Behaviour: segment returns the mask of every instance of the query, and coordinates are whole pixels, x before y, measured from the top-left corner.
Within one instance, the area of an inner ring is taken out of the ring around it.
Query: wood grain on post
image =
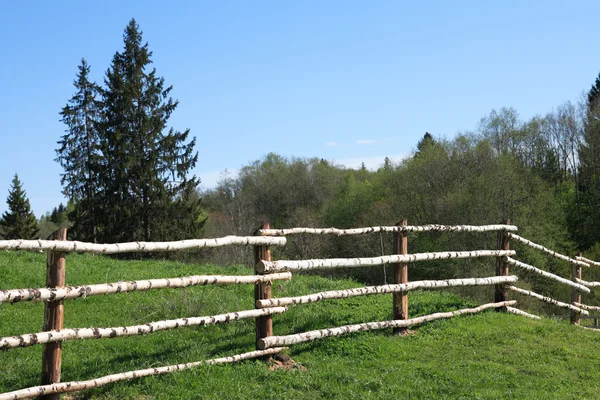
[[[61,376],[62,346],[61,342],[43,344],[42,365],[42,371],[41,384],[46,385],[54,383],[59,383]],[[66,266],[65,257],[65,253],[60,253],[52,251],[47,254],[46,286],[49,288],[61,287],[65,287],[65,270]],[[63,300],[45,302],[44,321],[43,331],[59,330],[63,328],[64,318],[64,309]],[[66,241],[67,237],[67,229],[62,227],[51,235],[52,240]],[[45,400],[59,400],[59,394],[51,394],[39,397]]]
[[[257,351],[258,349],[258,341],[267,337],[273,335],[272,324],[272,315],[266,315],[256,318],[256,337]],[[271,299],[272,285],[270,282],[260,282],[255,285],[255,305],[257,300]],[[259,274],[256,267],[261,260],[271,261],[271,254],[268,246],[261,245],[257,246],[254,246],[254,258],[255,272],[258,276]],[[266,222],[256,231],[255,235],[259,235],[259,229],[270,229],[270,222]],[[266,356],[267,359],[272,356]]]
[[[509,237],[506,230],[502,230],[497,232],[497,250],[510,250]],[[508,276],[509,272],[508,265],[506,261],[506,257],[497,257],[496,276]],[[504,285],[495,285],[495,302],[502,302],[507,301],[507,291]],[[510,218],[505,221],[506,224],[510,224]],[[506,311],[503,307],[500,311]]]
[[[393,314],[394,320],[406,320],[409,318],[408,311],[408,294],[405,292],[393,294]],[[403,231],[404,232],[394,232],[394,254],[408,255],[407,232]],[[399,284],[408,283],[408,264],[404,263],[394,264],[394,283]],[[393,329],[393,334],[406,334],[407,328],[402,327]],[[407,220],[403,219],[397,226],[407,226]]]
[[[575,282],[582,279],[582,269],[581,265],[574,264],[572,267],[572,280]],[[582,314],[574,310],[571,310],[570,320],[571,324],[580,325],[580,315]],[[577,303],[581,303],[582,298],[580,292],[572,289],[571,294],[571,298],[572,304]],[[581,252],[578,256],[582,256]]]

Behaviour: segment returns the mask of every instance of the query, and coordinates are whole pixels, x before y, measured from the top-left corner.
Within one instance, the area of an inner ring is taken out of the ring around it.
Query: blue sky
[[[597,18],[600,13],[600,2],[528,1],[295,1],[164,2],[165,1],[122,1],[93,2],[38,1],[0,2],[0,111],[0,213],[6,209],[5,200],[14,172],[20,176],[37,216],[62,202],[59,165],[54,161],[56,142],[65,132],[57,114],[74,92],[72,83],[82,56],[92,65],[92,78],[101,83],[115,51],[121,51],[123,30],[132,17],[137,20],[150,47],[157,72],[174,88],[172,95],[181,102],[170,121],[175,129],[190,128],[197,141],[199,160],[194,172],[207,188],[213,186],[222,170],[232,171],[271,152],[297,157],[321,157],[355,167],[363,161],[373,169],[387,156],[396,160],[413,150],[425,131],[450,139],[458,132],[475,128],[480,118],[495,108],[514,106],[523,119],[545,113],[565,101],[576,101],[583,90],[589,90],[600,69]]]

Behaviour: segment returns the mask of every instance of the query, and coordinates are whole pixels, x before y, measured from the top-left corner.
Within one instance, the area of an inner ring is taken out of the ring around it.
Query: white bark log
[[[551,273],[542,270],[525,263],[518,261],[508,257],[506,261],[511,265],[537,274],[556,281],[572,287],[582,292],[587,293],[591,293],[590,289],[580,284],[571,281]]]
[[[43,251],[74,252],[108,254],[115,254],[133,252],[167,252],[191,249],[209,248],[233,245],[257,245],[282,246],[286,244],[286,238],[282,237],[272,237],[250,236],[243,237],[237,236],[228,236],[220,238],[202,239],[197,239],[166,242],[136,242],[109,244],[99,244],[75,241],[26,240],[0,240],[0,250],[24,250]]]
[[[539,300],[553,305],[557,307],[562,308],[569,309],[580,313],[583,315],[590,315],[587,311],[568,303],[561,302],[555,299],[541,295],[537,293],[519,288],[512,286],[507,286],[506,288],[512,291],[528,296],[533,297]]]
[[[22,289],[0,290],[0,303],[13,303],[21,301],[52,301],[64,299],[84,298],[88,296],[94,296],[164,288],[182,288],[190,286],[203,285],[253,284],[278,280],[291,280],[291,272],[285,272],[267,275],[235,276],[214,275],[192,276],[175,278],[132,281],[59,288],[38,288]]]
[[[578,256],[576,256],[575,259],[579,261],[581,261],[588,264],[596,266],[600,266],[600,262],[595,261],[588,259],[584,257]]]
[[[307,295],[294,297],[288,297],[265,300],[256,300],[256,308],[262,308],[289,305],[307,304],[329,299],[338,299],[358,296],[402,292],[406,292],[417,289],[432,289],[463,286],[477,286],[513,283],[518,280],[518,276],[493,276],[495,277],[478,278],[439,280],[416,281],[403,284],[395,284],[376,286],[364,287],[342,290],[334,290]]]
[[[237,320],[260,317],[266,315],[281,314],[288,310],[284,307],[271,308],[248,310],[217,315],[213,316],[193,317],[151,322],[143,325],[103,328],[86,328],[64,329],[56,331],[50,331],[40,332],[36,334],[27,334],[0,338],[0,350],[21,347],[25,347],[38,344],[80,339],[97,339],[141,335],[163,330],[173,329],[183,327],[203,325],[212,325]]]
[[[278,353],[286,348],[280,348],[269,349],[249,352],[227,357],[218,358],[202,361],[159,367],[145,369],[126,372],[109,375],[89,380],[58,383],[48,385],[32,387],[15,391],[0,394],[0,400],[13,400],[29,398],[45,395],[72,392],[85,390],[102,386],[108,384],[138,378],[165,374],[195,368],[199,366],[229,363],[271,355]]]
[[[583,304],[581,303],[575,302],[573,303],[575,306],[588,311],[600,311],[600,306],[592,306]]]
[[[575,278],[575,281],[580,284],[590,288],[596,287],[600,286],[600,282],[594,281],[588,281],[582,280],[578,278]]]
[[[506,311],[509,313],[511,313],[517,315],[524,316],[531,319],[539,320],[543,319],[541,317],[528,313],[516,308],[510,307],[506,307]]]
[[[366,258],[315,259],[311,260],[298,260],[262,261],[257,264],[256,269],[257,273],[268,273],[286,271],[306,270],[330,268],[370,266],[394,263],[405,263],[421,261],[445,259],[485,257],[494,257],[511,256],[517,253],[511,250],[477,250],[479,251],[442,252],[422,253],[403,255],[394,255]]]
[[[456,226],[442,225],[424,225],[422,226],[381,226],[360,228],[348,229],[326,228],[305,228],[271,229],[259,230],[259,233],[264,236],[283,236],[295,234],[315,234],[324,235],[329,234],[339,236],[363,234],[385,232],[383,233],[398,232],[425,232],[429,231],[448,232],[478,232],[501,231],[517,231],[518,227],[511,225],[485,225],[481,226],[461,225]]]
[[[312,331],[296,334],[284,336],[272,336],[265,338],[259,340],[257,344],[261,349],[295,344],[330,337],[345,335],[350,333],[391,328],[402,328],[421,324],[439,319],[450,318],[461,315],[478,313],[487,309],[505,307],[515,305],[516,300],[503,302],[486,304],[478,307],[447,312],[437,313],[415,318],[404,320],[398,320],[375,322],[371,322]]]
[[[599,332],[600,332],[600,328],[586,327],[587,326],[575,325],[583,329]]]
[[[588,263],[574,259],[556,252],[533,242],[515,234],[508,233],[509,238],[531,247],[542,251],[554,257],[568,262],[572,264],[579,265],[585,267],[591,266]]]

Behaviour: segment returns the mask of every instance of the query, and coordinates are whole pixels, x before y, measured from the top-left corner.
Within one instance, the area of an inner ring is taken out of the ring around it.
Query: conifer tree
[[[89,79],[90,67],[86,60],[82,58],[77,76],[73,83],[77,91],[60,113],[63,122],[67,127],[66,132],[58,143],[60,147],[56,150],[57,160],[65,170],[61,175],[61,182],[63,186],[63,194],[73,202],[74,208],[69,214],[69,218],[73,223],[73,233],[79,240],[96,242],[97,219],[98,207],[97,203],[98,177],[102,169],[102,157],[100,150],[99,122],[101,117],[102,104],[99,99],[100,87]]]
[[[35,217],[31,210],[30,203],[26,196],[26,192],[22,189],[22,185],[17,174],[15,174],[9,194],[7,199],[8,209],[2,216],[0,220],[0,228],[5,239],[34,239],[38,232],[37,222]]]
[[[106,166],[101,177],[101,215],[102,237],[105,241],[158,240],[174,236],[168,232],[176,231],[178,238],[195,235],[194,226],[190,228],[189,221],[195,221],[198,216],[183,212],[173,212],[174,207],[180,211],[184,209],[197,210],[198,200],[190,206],[189,199],[200,181],[194,176],[188,178],[189,170],[195,166],[198,155],[194,152],[195,138],[188,142],[189,129],[182,132],[167,128],[167,121],[179,103],[169,96],[173,86],[166,87],[162,77],[158,77],[154,68],[150,69],[152,53],[142,39],[142,33],[133,18],[124,31],[124,50],[115,54],[106,75],[103,93],[104,113],[102,128],[101,148],[105,158]],[[186,198],[185,204],[176,200]]]

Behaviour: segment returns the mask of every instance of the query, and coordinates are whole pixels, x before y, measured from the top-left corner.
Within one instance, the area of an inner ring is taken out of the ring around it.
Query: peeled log
[[[572,287],[576,289],[585,293],[591,293],[590,289],[582,285],[548,272],[542,270],[525,263],[518,261],[508,257],[506,261],[509,264],[520,268],[537,274],[556,281]]]
[[[542,251],[556,258],[569,262],[569,263],[586,267],[590,266],[588,263],[575,259],[569,257],[556,252],[545,247],[535,243],[515,234],[508,233],[509,238],[531,247]]]
[[[600,282],[594,281],[585,281],[581,279],[577,278],[575,278],[575,281],[580,284],[591,288],[600,286]]]
[[[26,250],[41,251],[74,252],[106,254],[116,254],[132,252],[168,252],[191,249],[219,247],[233,245],[258,245],[281,246],[286,245],[286,238],[282,237],[275,238],[255,236],[227,236],[221,238],[185,240],[168,242],[134,242],[111,244],[99,244],[75,241],[26,240],[0,240],[0,250]]]
[[[492,308],[500,308],[515,305],[515,300],[502,302],[485,304],[478,307],[458,310],[451,312],[443,312],[405,320],[398,320],[375,322],[371,322],[326,329],[311,331],[303,333],[284,336],[273,336],[262,339],[258,341],[258,346],[262,349],[286,345],[290,345],[330,337],[339,336],[351,333],[373,330],[377,330],[389,328],[403,328],[420,324],[440,319],[445,319],[466,314],[474,314]]]
[[[132,281],[58,288],[38,288],[22,289],[0,290],[0,303],[13,303],[21,301],[52,301],[64,299],[84,298],[88,296],[94,296],[164,288],[181,288],[198,285],[252,284],[277,280],[291,280],[291,273],[285,272],[267,275],[235,276],[214,275],[194,276],[175,278]]]
[[[281,314],[288,310],[284,307],[270,308],[249,310],[211,316],[182,318],[178,319],[152,322],[142,325],[120,327],[100,328],[80,328],[41,332],[36,334],[27,334],[16,336],[0,338],[0,350],[5,349],[21,347],[25,347],[37,344],[80,339],[97,339],[141,335],[158,331],[190,326],[209,325],[250,318],[254,318],[266,315]]]
[[[501,231],[517,231],[518,227],[511,225],[485,225],[481,226],[463,225],[452,226],[446,225],[425,225],[421,226],[381,226],[360,228],[348,229],[326,228],[306,228],[270,229],[263,229],[258,232],[264,236],[283,236],[295,234],[317,234],[324,235],[329,234],[338,236],[364,234],[372,233],[411,232],[425,232],[429,231],[446,232],[478,232]]]
[[[476,251],[444,252],[421,253],[404,255],[394,255],[366,258],[349,258],[327,259],[299,260],[262,261],[257,264],[256,269],[258,273],[267,273],[283,271],[309,270],[316,269],[347,267],[371,266],[394,263],[404,263],[433,260],[462,258],[493,257],[511,256],[517,253],[511,250],[478,250]]]
[[[580,313],[583,315],[589,315],[588,312],[580,308],[567,303],[561,302],[555,299],[541,295],[537,293],[519,288],[512,286],[507,286],[507,289],[514,291],[523,295],[533,297],[541,301],[557,306],[557,307],[569,309]]]
[[[495,277],[460,279],[438,280],[416,281],[403,284],[395,284],[365,287],[342,290],[334,290],[307,295],[294,297],[288,297],[265,300],[256,300],[256,308],[262,308],[289,305],[307,304],[329,299],[336,299],[367,295],[403,292],[418,289],[431,289],[462,286],[472,286],[491,285],[507,283],[513,283],[518,280],[518,276],[493,276]]]
[[[132,371],[109,375],[90,380],[59,383],[48,385],[32,387],[11,392],[0,394],[0,400],[13,400],[29,398],[45,395],[72,392],[85,390],[102,386],[111,383],[149,376],[161,375],[193,368],[204,365],[209,365],[238,362],[239,361],[261,357],[278,353],[285,349],[280,347],[264,350],[248,352],[237,355],[195,362]]]
[[[600,307],[598,306],[593,306],[582,304],[583,303],[574,302],[573,305],[582,309],[590,311],[600,311]]]
[[[600,266],[600,262],[594,261],[581,256],[576,256],[575,259],[579,261],[581,261],[588,264],[596,266]]]
[[[506,307],[506,311],[513,314],[518,315],[537,320],[541,320],[542,318],[538,316],[522,311],[522,310],[511,307]]]

